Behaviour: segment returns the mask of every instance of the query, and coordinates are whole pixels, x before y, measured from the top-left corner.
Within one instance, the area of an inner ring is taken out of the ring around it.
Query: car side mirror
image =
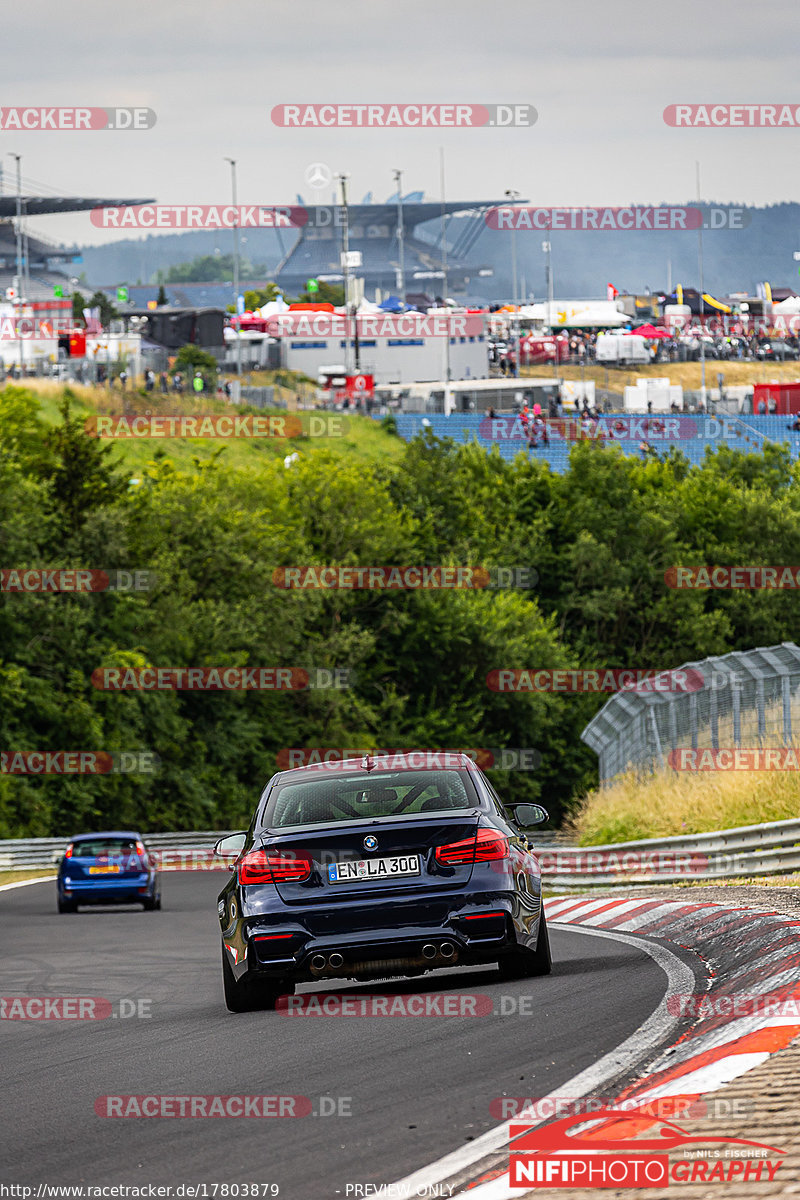
[[[537,825],[547,820],[549,815],[545,809],[540,805],[536,804],[520,804],[515,806],[513,810],[516,823],[522,828],[526,828]]]
[[[226,836],[218,840],[214,847],[213,853],[217,856],[226,859],[236,859],[243,849],[247,839],[247,832],[237,832]]]

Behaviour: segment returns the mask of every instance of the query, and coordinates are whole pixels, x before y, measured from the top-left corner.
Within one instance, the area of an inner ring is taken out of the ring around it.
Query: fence
[[[241,391],[241,402],[257,408],[286,408],[286,401],[276,396],[276,390],[274,386],[242,386]]]
[[[692,691],[672,692],[645,691],[643,687],[618,692],[604,706],[582,733],[580,738],[598,754],[601,784],[628,770],[649,770],[667,765],[669,752],[680,749],[789,746],[800,740],[800,648],[790,642],[778,645],[725,655],[685,664],[679,670],[703,685]]]

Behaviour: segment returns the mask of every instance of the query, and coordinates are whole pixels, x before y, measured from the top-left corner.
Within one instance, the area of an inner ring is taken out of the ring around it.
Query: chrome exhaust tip
[[[431,943],[423,944],[422,953],[426,959],[431,959],[435,958],[437,954],[437,950],[435,945]]]
[[[326,960],[323,954],[316,954],[311,958],[310,966],[313,971],[322,971],[326,965]]]
[[[343,957],[340,953],[336,952],[329,955],[328,964],[331,968],[338,968],[342,966],[344,961]]]
[[[441,944],[440,951],[441,954],[444,958],[449,959],[453,957],[455,953],[455,948],[452,943],[445,942]]]

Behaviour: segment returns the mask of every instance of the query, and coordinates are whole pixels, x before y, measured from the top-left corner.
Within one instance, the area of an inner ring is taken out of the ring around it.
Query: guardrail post
[[[792,734],[791,705],[791,683],[789,675],[784,675],[782,679],[783,721],[783,732],[784,744],[791,744]]]
[[[711,743],[713,750],[719,750],[719,721],[717,691],[712,689],[710,697],[710,713]]]
[[[741,690],[740,685],[734,677],[731,682],[732,692],[733,742],[738,749],[741,745]]]
[[[760,676],[756,681],[756,701],[758,728],[758,736],[759,744],[762,745],[766,738],[765,690],[764,687],[764,679]]]
[[[698,720],[697,713],[698,707],[697,692],[691,692],[689,696],[689,717],[692,749],[698,749]]]
[[[670,746],[671,750],[676,750],[678,746],[677,717],[676,710],[676,701],[674,700],[667,705],[668,713],[669,732]]]

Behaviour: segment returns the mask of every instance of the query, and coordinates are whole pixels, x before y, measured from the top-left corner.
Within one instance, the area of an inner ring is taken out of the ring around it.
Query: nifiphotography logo
[[[590,1114],[576,1113],[534,1129],[524,1125],[510,1125],[510,1187],[519,1189],[593,1187],[663,1187],[675,1183],[752,1182],[772,1183],[783,1162],[784,1151],[762,1142],[707,1134],[693,1135],[672,1121],[654,1120],[652,1114],[608,1107]],[[619,1126],[619,1137],[613,1131]],[[570,1133],[575,1126],[580,1132]]]

